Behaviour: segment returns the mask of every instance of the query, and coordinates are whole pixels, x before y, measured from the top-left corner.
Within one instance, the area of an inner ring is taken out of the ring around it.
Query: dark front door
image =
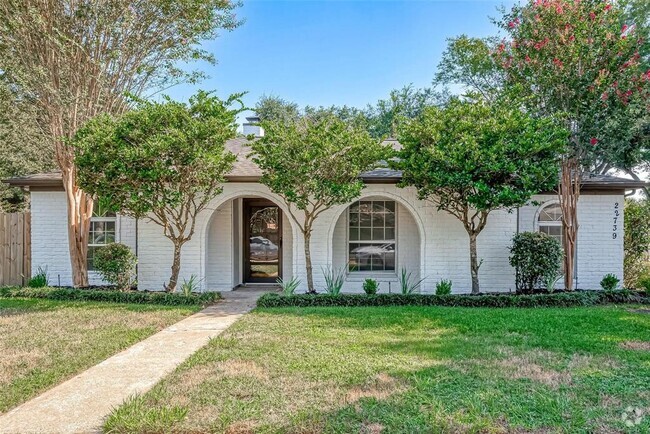
[[[277,279],[281,277],[282,240],[281,215],[281,210],[271,202],[257,199],[246,199],[244,203],[243,223],[244,231],[244,275],[246,283],[275,283]]]

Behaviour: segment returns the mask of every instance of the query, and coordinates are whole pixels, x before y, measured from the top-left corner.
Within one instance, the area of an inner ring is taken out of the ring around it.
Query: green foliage
[[[97,250],[94,259],[94,265],[96,269],[105,281],[116,286],[120,290],[124,291],[129,289],[135,277],[135,267],[137,263],[137,258],[128,246],[120,243],[111,243]]]
[[[461,85],[466,93],[481,95],[482,98],[490,100],[495,98],[499,93],[503,85],[504,77],[503,70],[492,55],[498,44],[497,38],[477,38],[462,35],[448,40],[448,46],[438,66],[435,82],[445,85]]]
[[[520,95],[524,104],[533,112],[548,115],[561,115],[572,128],[571,139],[568,143],[568,156],[579,160],[583,167],[602,173],[614,167],[629,171],[637,164],[648,159],[648,146],[650,142],[650,117],[647,102],[650,97],[650,80],[647,75],[647,62],[640,56],[647,53],[643,28],[648,23],[632,23],[626,15],[623,2],[557,0],[540,2],[531,0],[515,7],[497,23],[510,37],[496,49],[496,57],[505,70],[508,89]]]
[[[181,293],[185,296],[189,296],[195,293],[199,292],[200,284],[200,279],[194,274],[192,274],[189,279],[183,279],[183,283],[181,285]]]
[[[650,296],[650,275],[646,276],[644,276],[639,279],[639,287],[643,289],[643,290],[646,294],[646,296]]]
[[[72,288],[22,288],[0,287],[0,297],[11,298],[27,298],[69,301],[86,301],[141,304],[149,304],[179,306],[207,305],[219,300],[222,296],[217,292],[205,292],[188,296],[178,293],[135,291],[127,292],[111,290],[88,290]]]
[[[413,271],[407,271],[407,269],[403,267],[400,272],[399,278],[399,282],[401,294],[409,294],[419,292],[422,282],[426,279],[424,278],[417,280],[413,277]]]
[[[607,273],[603,278],[600,283],[600,285],[604,291],[613,291],[617,289],[620,282],[620,279],[615,275],[611,273]]]
[[[333,269],[327,268],[329,269],[323,270],[324,277],[326,285],[325,289],[326,293],[332,295],[339,295],[342,288],[345,280],[346,268]]]
[[[442,280],[436,283],[436,287],[435,292],[436,295],[450,295],[452,291],[452,281],[450,280],[442,279]]]
[[[375,295],[378,291],[379,287],[379,283],[374,279],[369,278],[365,279],[362,286],[364,291],[367,295]]]
[[[568,134],[554,119],[533,117],[506,100],[490,103],[479,99],[474,102],[452,98],[444,108],[428,107],[419,118],[406,123],[399,137],[403,147],[395,167],[404,171],[400,186],[415,186],[420,198],[434,201],[439,209],[450,213],[462,222],[470,238],[470,252],[473,293],[479,293],[478,272],[480,264],[477,257],[476,238],[486,225],[489,213],[497,209],[512,209],[526,204],[532,195],[556,187],[558,168],[558,155],[562,150]]]
[[[279,307],[312,307],[319,306],[326,307],[333,306],[346,307],[369,306],[437,306],[464,307],[493,307],[497,308],[508,307],[533,308],[538,307],[567,307],[590,306],[613,303],[620,304],[643,304],[650,305],[650,298],[642,297],[634,292],[622,290],[618,291],[590,291],[527,295],[504,294],[500,295],[448,295],[410,294],[406,295],[391,293],[365,295],[359,294],[341,294],[337,296],[332,296],[328,294],[298,294],[291,296],[284,296],[272,293],[265,294],[258,299],[257,306],[266,308]]]
[[[388,154],[388,149],[355,124],[342,120],[333,113],[325,111],[315,116],[304,116],[298,119],[283,120],[274,119],[261,122],[266,134],[252,144],[253,158],[263,172],[261,180],[269,189],[283,198],[290,206],[290,216],[299,227],[304,237],[308,292],[315,292],[312,274],[310,244],[313,223],[321,213],[336,205],[347,203],[359,196],[364,186],[359,178],[361,174],[378,166]]]
[[[43,268],[40,266],[38,266],[36,274],[29,280],[28,285],[31,288],[40,288],[48,286],[49,282],[47,270],[47,267]]]
[[[78,184],[88,193],[104,198],[111,209],[136,218],[144,217],[161,226],[165,236],[174,243],[174,255],[171,276],[166,288],[172,292],[176,287],[180,265],[180,255],[183,244],[192,238],[195,228],[195,218],[222,189],[222,184],[236,157],[224,148],[226,141],[236,136],[236,117],[242,108],[231,108],[236,103],[240,103],[241,94],[231,96],[225,101],[204,91],[200,91],[189,99],[189,104],[173,101],[166,96],[162,102],[137,101],[135,109],[117,118],[101,115],[91,120],[78,131],[71,143],[75,146]]]
[[[515,268],[516,274],[516,286],[519,293],[530,293],[543,284],[556,282],[561,269],[563,251],[560,243],[554,238],[539,232],[520,232],[513,237],[509,261],[511,266]]]
[[[624,280],[626,288],[634,288],[638,287],[640,278],[646,274],[650,274],[650,199],[646,198],[641,200],[626,199],[625,203],[624,218]]]
[[[280,285],[283,295],[293,295],[300,284],[300,280],[294,275],[288,282],[280,278],[276,281]]]

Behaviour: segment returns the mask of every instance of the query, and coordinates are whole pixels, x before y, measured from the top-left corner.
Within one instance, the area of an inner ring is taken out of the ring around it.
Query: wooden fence
[[[29,213],[22,213],[4,214],[0,213],[0,286],[27,285],[31,276],[31,221]]]

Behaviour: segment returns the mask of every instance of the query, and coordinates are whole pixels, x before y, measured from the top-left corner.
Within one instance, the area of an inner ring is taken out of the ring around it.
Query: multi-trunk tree
[[[429,200],[461,221],[469,237],[470,263],[472,294],[480,293],[479,270],[481,262],[478,257],[477,238],[486,226],[490,212],[499,209],[512,209],[526,204],[534,194],[556,186],[558,166],[557,156],[566,141],[567,131],[552,118],[535,118],[523,112],[512,102],[487,102],[477,97],[472,101],[452,98],[444,108],[428,107],[419,118],[406,122],[398,138],[404,147],[394,165],[403,171],[401,186],[415,186],[421,199]]]
[[[242,110],[240,95],[233,95],[226,102],[206,92],[199,92],[186,104],[165,99],[161,103],[140,101],[135,108],[119,117],[101,115],[91,120],[78,131],[71,143],[76,152],[75,160],[79,184],[88,193],[101,198],[113,210],[135,218],[145,218],[162,227],[163,233],[173,244],[173,257],[170,279],[164,286],[167,291],[173,292],[178,284],[182,246],[194,236],[196,217],[222,189],[225,176],[231,169],[236,156],[225,149],[225,142],[237,135],[236,117]],[[232,109],[233,103],[239,103],[240,107]]]
[[[626,22],[631,15],[627,15],[622,2],[595,0],[535,0],[514,8],[498,22],[509,36],[497,48],[495,54],[505,72],[506,91],[522,96],[520,102],[533,114],[539,116],[561,116],[570,134],[562,157],[559,197],[562,212],[565,255],[565,288],[573,289],[575,249],[578,231],[577,209],[582,178],[586,172],[606,173],[612,169],[621,169],[636,178],[633,168],[650,157],[648,150],[650,142],[650,73],[642,58],[647,44],[637,27],[647,26],[647,22]]]
[[[261,122],[266,135],[252,144],[254,160],[263,171],[261,182],[268,186],[270,190],[282,197],[288,207],[290,216],[303,234],[308,292],[315,292],[313,277],[310,242],[315,221],[324,212],[336,205],[347,203],[358,197],[364,186],[360,178],[361,174],[380,165],[382,160],[388,155],[388,151],[379,140],[371,138],[367,131],[352,123],[346,122],[334,114],[327,114],[321,111],[317,117],[304,116],[268,120]]]
[[[45,133],[44,147],[52,148],[56,163],[62,174],[67,203],[69,246],[74,286],[88,285],[86,263],[89,226],[93,208],[93,198],[78,186],[73,148],[67,144],[82,124],[100,113],[119,115],[127,109],[125,94],[139,95],[171,86],[176,83],[201,79],[201,74],[183,69],[188,62],[200,60],[215,62],[212,54],[199,48],[200,41],[215,38],[219,29],[231,30],[239,25],[233,13],[239,3],[221,0],[201,0],[180,2],[175,0],[99,0],[5,0],[0,3],[0,69],[10,84],[34,100],[39,124]]]

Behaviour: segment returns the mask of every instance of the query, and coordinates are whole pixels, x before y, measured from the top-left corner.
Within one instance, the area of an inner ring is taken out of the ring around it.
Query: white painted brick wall
[[[38,271],[38,267],[47,267],[49,278],[49,284],[54,285],[70,286],[73,285],[68,244],[67,223],[67,212],[66,197],[64,192],[36,192],[30,194],[32,222],[32,276]],[[135,220],[124,216],[117,216],[117,226],[116,241],[126,244],[135,251]],[[89,271],[89,285],[101,285],[106,284],[97,272]]]
[[[439,279],[452,279],[454,293],[469,292],[471,287],[469,267],[469,240],[462,224],[446,212],[438,211],[433,204],[418,200],[414,188],[400,189],[393,185],[371,184],[364,189],[362,198],[380,197],[398,202],[398,268],[403,265],[419,271],[424,278],[423,292],[433,292]],[[221,194],[198,216],[195,237],[183,247],[180,282],[194,274],[200,277],[203,289],[228,290],[240,282],[234,271],[242,259],[234,256],[233,239],[232,200],[241,197],[261,197],[274,200],[285,212],[283,236],[283,274],[286,279],[296,275],[302,282],[300,290],[306,290],[302,236],[292,220],[286,215],[287,209],[282,200],[262,185],[253,183],[228,183]],[[580,200],[579,209],[580,227],[578,243],[578,288],[597,288],[603,275],[610,272],[622,276],[623,258],[622,195],[597,195],[583,194]],[[486,227],[478,238],[478,253],[483,262],[480,271],[482,291],[514,291],[514,273],[508,262],[510,240],[517,230],[533,230],[537,206],[526,206],[515,212],[498,211],[491,214]],[[70,284],[70,268],[67,245],[65,196],[63,192],[33,192],[32,197],[33,266],[47,265],[52,279],[61,274],[61,284]],[[348,205],[341,205],[324,212],[315,223],[312,239],[312,253],[315,285],[319,288],[325,287],[321,268],[344,265],[346,260],[346,241],[345,212]],[[161,227],[142,219],[138,225],[138,241],[139,257],[138,280],[140,288],[161,290],[170,273],[173,244],[163,236]],[[134,245],[135,222],[123,217],[120,222],[120,238],[129,245]],[[349,277],[345,291],[360,291],[361,282]],[[617,237],[613,238],[614,205],[619,202]],[[534,197],[540,201],[555,199],[554,195]],[[377,280],[394,280],[379,275]],[[385,282],[381,289],[388,290]]]

